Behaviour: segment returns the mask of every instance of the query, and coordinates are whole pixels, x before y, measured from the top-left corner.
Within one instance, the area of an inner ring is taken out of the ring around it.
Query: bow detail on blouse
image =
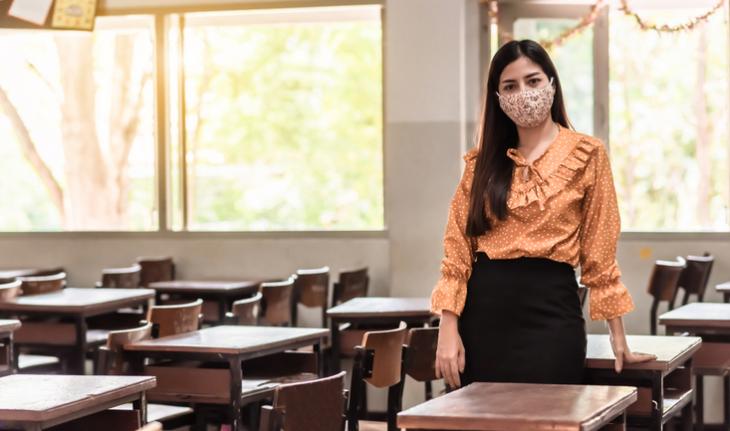
[[[538,169],[531,163],[526,161],[516,148],[509,148],[506,153],[508,157],[514,161],[521,179],[526,182],[532,179],[535,181],[538,186],[534,188],[537,194],[539,195],[537,201],[541,211],[545,210],[544,201],[548,198],[542,186],[546,181]]]

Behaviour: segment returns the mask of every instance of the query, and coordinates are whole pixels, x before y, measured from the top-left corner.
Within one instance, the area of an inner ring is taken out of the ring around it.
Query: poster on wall
[[[53,12],[52,27],[61,29],[84,30],[93,30],[97,5],[97,0],[56,0]]]

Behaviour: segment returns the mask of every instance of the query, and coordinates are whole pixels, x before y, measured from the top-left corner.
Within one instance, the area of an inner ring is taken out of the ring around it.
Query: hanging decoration
[[[646,31],[669,32],[689,31],[693,30],[696,26],[708,21],[710,17],[720,10],[726,2],[726,0],[719,0],[706,12],[690,19],[683,23],[673,25],[652,23],[643,18],[629,6],[629,0],[620,0],[619,10],[634,19],[642,30]],[[597,0],[591,7],[589,12],[575,25],[566,29],[554,38],[537,41],[547,50],[562,45],[568,40],[582,33],[584,30],[593,25],[600,14],[602,9],[609,6],[609,0]],[[498,6],[498,0],[482,0],[481,2],[487,4],[487,10],[490,24],[496,23],[499,15]],[[501,35],[504,40],[511,40],[515,38],[510,32],[502,32]]]
[[[630,8],[628,4],[628,0],[620,0],[621,3],[619,9],[627,15],[633,18],[642,30],[648,31],[651,30],[659,32],[675,32],[691,30],[695,28],[696,26],[705,22],[714,14],[722,8],[726,0],[720,0],[710,9],[706,12],[702,14],[690,19],[683,23],[673,25],[665,24],[657,24],[648,22],[637,13]]]

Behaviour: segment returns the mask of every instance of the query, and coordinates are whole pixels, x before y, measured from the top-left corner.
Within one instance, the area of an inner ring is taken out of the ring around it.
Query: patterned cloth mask
[[[510,119],[520,126],[526,128],[535,127],[539,125],[546,119],[550,112],[552,106],[555,89],[552,84],[554,79],[551,77],[548,85],[537,89],[526,89],[516,93],[501,95],[497,92],[500,107]]]

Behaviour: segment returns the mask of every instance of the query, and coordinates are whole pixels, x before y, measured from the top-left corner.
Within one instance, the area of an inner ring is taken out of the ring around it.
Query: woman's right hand
[[[459,373],[464,371],[465,363],[465,350],[460,336],[458,330],[458,316],[450,311],[443,310],[439,327],[438,342],[436,355],[435,370],[437,378],[443,378],[448,385],[452,388],[457,388],[461,386],[460,377]]]

